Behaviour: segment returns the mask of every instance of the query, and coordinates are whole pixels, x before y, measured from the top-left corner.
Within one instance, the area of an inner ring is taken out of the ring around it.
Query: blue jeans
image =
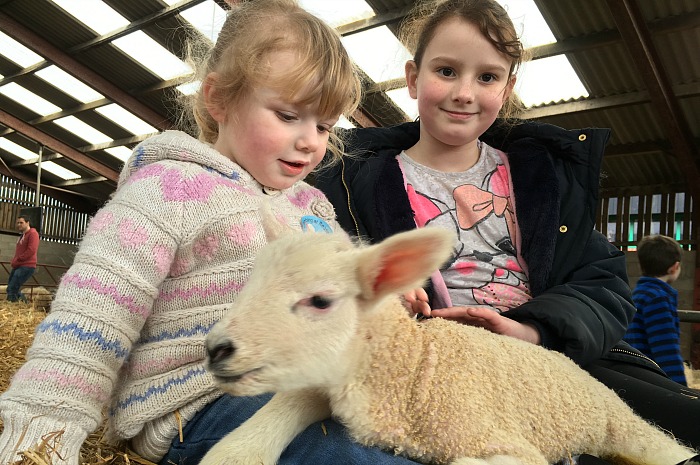
[[[21,286],[32,276],[35,271],[35,268],[29,267],[18,267],[11,270],[8,280],[7,291],[7,301],[16,302],[20,299],[25,302],[27,301],[26,296],[20,292]]]
[[[413,465],[417,463],[407,459],[379,449],[362,446],[351,439],[344,427],[329,418],[323,421],[327,435],[325,435],[320,423],[314,423],[292,441],[280,458],[279,465]],[[235,397],[224,395],[201,410],[186,425],[183,431],[184,442],[180,442],[177,436],[173,440],[170,450],[160,461],[160,465],[196,465],[207,452],[222,438],[250,417],[270,399],[271,394],[253,397]]]

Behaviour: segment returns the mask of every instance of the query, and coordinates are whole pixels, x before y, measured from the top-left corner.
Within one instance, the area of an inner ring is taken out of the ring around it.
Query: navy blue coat
[[[582,366],[601,358],[627,359],[647,365],[652,362],[621,340],[635,312],[628,283],[624,254],[594,229],[599,187],[601,160],[610,132],[606,129],[567,130],[548,124],[525,122],[510,126],[497,121],[480,140],[507,153],[518,225],[521,233],[521,253],[527,264],[532,300],[503,314],[517,321],[533,324],[540,332],[544,346],[564,353]],[[320,171],[315,182],[335,206],[339,223],[349,232],[373,242],[416,227],[396,155],[415,144],[419,137],[419,122],[384,128],[367,128],[347,131],[343,136],[349,156],[342,163]]]

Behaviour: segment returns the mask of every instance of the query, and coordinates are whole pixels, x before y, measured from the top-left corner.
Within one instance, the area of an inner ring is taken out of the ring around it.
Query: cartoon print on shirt
[[[456,279],[470,284],[463,290],[472,293],[468,301],[476,305],[487,305],[502,313],[530,298],[525,273],[518,263],[512,239],[515,233],[515,219],[511,202],[506,170],[503,165],[498,165],[496,169],[488,173],[479,186],[471,184],[460,185],[452,191],[452,204],[416,191],[410,183],[406,185],[408,196],[414,211],[415,220],[418,227],[434,224],[454,230],[459,238],[453,257],[443,274],[456,273],[462,275]]]

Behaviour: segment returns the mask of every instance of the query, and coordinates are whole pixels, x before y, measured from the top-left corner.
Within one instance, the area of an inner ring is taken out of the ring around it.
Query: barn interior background
[[[228,8],[237,0],[0,0],[0,283],[5,282],[17,235],[13,224],[20,211],[30,211],[40,219],[42,241],[35,284],[54,285],[68,265],[88,220],[114,191],[119,170],[132,148],[152,133],[175,127],[176,96],[193,90],[186,82],[191,70],[183,60],[187,34],[200,34],[214,40]],[[676,238],[684,248],[683,274],[678,284],[681,310],[700,310],[700,275],[697,262],[700,176],[700,53],[700,0],[503,0],[532,55],[532,61],[523,68],[516,89],[528,108],[522,116],[568,128],[609,127],[613,131],[604,159],[597,227],[617,246],[629,252],[632,285],[639,275],[634,249],[641,236],[658,232]],[[365,76],[365,94],[361,108],[340,124],[362,126],[391,125],[416,118],[416,110],[405,89],[402,64],[411,56],[396,37],[397,28],[415,0],[301,0],[301,4],[334,25]],[[700,367],[700,328],[692,328],[690,321],[698,321],[688,312],[684,326],[685,351]]]

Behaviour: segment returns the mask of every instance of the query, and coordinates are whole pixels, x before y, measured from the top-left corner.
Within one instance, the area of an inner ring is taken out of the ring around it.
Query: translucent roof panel
[[[15,155],[24,160],[38,159],[38,153],[33,152],[5,138],[0,138],[0,148],[5,150]],[[49,172],[65,180],[81,178],[79,175],[53,162],[47,161],[49,162],[42,162],[41,169]],[[34,166],[38,166],[37,162]]]
[[[589,96],[587,92],[565,55],[558,55],[525,63],[519,73],[516,83],[515,90],[526,106],[531,106]]]
[[[0,138],[0,148],[5,150],[11,153],[24,160],[27,160],[39,157],[38,154],[18,144],[3,137],[4,138]]]
[[[203,2],[180,12],[180,16],[182,17],[205,36],[214,43],[226,18],[226,13],[217,3],[212,0],[207,0]],[[179,2],[182,0],[162,0],[170,6]]]
[[[525,48],[533,47],[556,42],[557,41],[533,0],[497,0],[507,11]]]
[[[104,35],[117,29],[127,26],[130,22],[101,0],[51,0],[57,5],[79,21],[80,21],[99,35]]]
[[[81,178],[81,176],[51,161],[42,162],[41,169],[50,172],[55,175],[65,180],[77,179]]]
[[[62,111],[62,109],[42,97],[37,95],[16,83],[12,82],[1,87],[0,88],[0,93],[13,100],[19,104],[36,113],[45,116]]]
[[[339,7],[341,2],[325,0],[300,0],[299,3],[303,8],[318,17],[322,19],[333,27],[336,27],[375,16],[374,10],[363,0],[342,0],[342,7]]]
[[[381,26],[344,37],[343,43],[352,59],[361,67],[374,82],[381,82],[404,77],[406,61],[412,58],[409,52],[386,26]]]
[[[91,144],[100,144],[110,142],[114,140],[96,129],[73,116],[68,116],[52,121],[56,124]]]
[[[407,86],[402,88],[391,90],[386,92],[387,96],[400,108],[405,112],[409,120],[415,120],[418,116],[417,102],[410,97]]]
[[[164,80],[168,80],[189,74],[193,71],[189,66],[142,31],[136,31],[111,42],[117,47],[137,61],[143,66],[151,71]]]
[[[345,116],[341,115],[338,121],[335,126],[335,127],[344,128],[354,128],[355,126],[352,122],[348,120]]]
[[[158,132],[157,128],[152,126],[117,104],[110,104],[98,108],[94,110],[128,131],[135,135],[144,135],[156,133]]]
[[[31,66],[44,60],[42,57],[31,50],[0,31],[0,53],[8,59],[23,68]]]
[[[124,146],[119,146],[117,147],[113,147],[105,149],[106,152],[118,159],[124,162],[126,162],[131,155],[132,154],[132,150]]]
[[[55,65],[52,65],[36,72],[35,75],[79,101],[83,103],[87,103],[104,98],[104,96],[90,87]]]

